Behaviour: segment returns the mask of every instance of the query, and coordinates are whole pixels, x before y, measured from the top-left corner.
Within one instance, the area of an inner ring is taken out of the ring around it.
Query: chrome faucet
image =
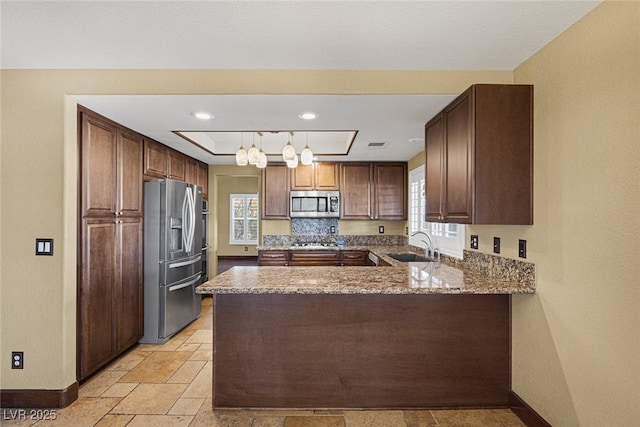
[[[421,239],[422,242],[425,243],[425,254],[428,258],[432,257],[438,261],[440,261],[440,251],[436,248],[434,248],[431,237],[427,233],[420,231],[418,231],[411,234],[412,237],[419,234],[425,236],[428,240]]]

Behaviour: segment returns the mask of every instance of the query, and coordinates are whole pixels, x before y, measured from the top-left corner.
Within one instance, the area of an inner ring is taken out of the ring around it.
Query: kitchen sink
[[[398,261],[405,262],[432,262],[433,259],[420,255],[413,253],[391,253],[393,254],[388,254],[388,256]]]

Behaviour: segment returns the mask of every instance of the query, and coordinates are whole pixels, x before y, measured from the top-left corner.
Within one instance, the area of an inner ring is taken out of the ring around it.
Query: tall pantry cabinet
[[[143,141],[141,137],[94,113],[79,109],[80,139],[80,235],[78,253],[78,379],[84,379],[138,341],[143,336],[143,249],[142,245]]]

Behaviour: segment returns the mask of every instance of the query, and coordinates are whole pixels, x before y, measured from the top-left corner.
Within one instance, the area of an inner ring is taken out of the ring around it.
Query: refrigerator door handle
[[[187,187],[185,194],[185,209],[183,213],[183,221],[185,221],[185,233],[186,237],[185,248],[187,252],[191,252],[193,248],[193,241],[195,225],[195,207],[194,209],[195,201],[192,191],[192,187]]]
[[[194,264],[199,261],[201,260],[201,255],[198,255],[197,257],[191,260],[187,261],[180,262],[174,263],[169,264],[168,268],[176,268]]]
[[[193,250],[194,237],[195,231],[195,192],[193,187],[189,190],[190,200],[190,211],[189,234],[189,251]]]
[[[198,273],[198,276],[194,279],[186,283],[170,286],[168,290],[171,291],[169,292],[174,291],[182,289],[190,286],[198,282],[202,275]]]
[[[188,243],[188,230],[186,222],[187,220],[188,198],[188,190],[184,196],[182,208],[182,241],[186,252],[190,251]]]

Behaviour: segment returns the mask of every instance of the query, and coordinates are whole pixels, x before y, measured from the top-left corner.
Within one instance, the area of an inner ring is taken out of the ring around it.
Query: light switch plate
[[[35,255],[42,256],[53,256],[53,239],[47,238],[36,238],[36,242]]]

